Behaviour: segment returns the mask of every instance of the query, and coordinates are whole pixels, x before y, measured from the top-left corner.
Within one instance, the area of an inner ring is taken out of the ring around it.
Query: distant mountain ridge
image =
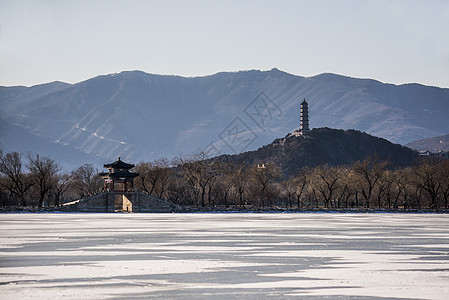
[[[440,136],[424,139],[417,140],[406,144],[406,146],[412,149],[419,151],[425,151],[425,150],[433,152],[444,151],[449,151],[449,134],[445,134],[447,135]]]
[[[449,89],[425,86],[417,84],[398,85],[386,84],[368,79],[357,79],[331,74],[323,74],[312,77],[295,76],[276,69],[268,71],[257,71],[223,72],[208,76],[188,78],[177,76],[157,75],[136,71],[132,71],[100,76],[75,84],[56,82],[30,87],[0,87],[0,147],[6,151],[36,151],[43,150],[42,155],[49,155],[70,168],[85,163],[93,163],[100,165],[114,160],[119,156],[128,161],[152,160],[212,148],[212,154],[235,153],[256,149],[299,127],[299,104],[305,97],[309,104],[311,127],[326,127],[361,130],[397,143],[404,143],[421,138],[449,133]]]
[[[416,162],[418,156],[417,152],[398,144],[394,144],[384,139],[376,137],[354,130],[340,130],[328,128],[317,128],[308,132],[303,136],[288,135],[284,138],[280,138],[254,151],[250,151],[235,155],[224,155],[214,158],[217,160],[227,162],[240,163],[244,162],[250,165],[272,163],[281,168],[285,177],[291,177],[296,176],[302,167],[314,167],[326,164],[333,166],[350,166],[357,161],[361,161],[369,157],[375,157],[381,161],[390,161],[390,168],[404,167],[409,166]]]

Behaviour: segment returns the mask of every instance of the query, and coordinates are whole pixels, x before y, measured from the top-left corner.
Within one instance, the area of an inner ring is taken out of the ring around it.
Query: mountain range
[[[449,89],[414,84],[396,85],[383,83],[369,79],[358,79],[332,74],[323,74],[311,77],[296,76],[276,69],[266,71],[257,71],[224,72],[202,77],[185,77],[149,74],[139,71],[130,71],[100,76],[75,84],[55,82],[29,87],[0,87],[0,148],[4,151],[37,152],[51,157],[69,169],[87,163],[93,163],[99,165],[113,161],[119,156],[126,161],[135,162],[179,155],[204,150],[211,155],[234,154],[256,149],[299,128],[299,107],[304,98],[309,104],[310,126],[358,130],[402,144],[415,140],[449,133]]]
[[[433,152],[443,151],[445,152],[449,151],[449,134],[445,135],[431,138],[417,140],[406,144],[406,146],[412,149],[419,151],[425,151],[425,150]]]

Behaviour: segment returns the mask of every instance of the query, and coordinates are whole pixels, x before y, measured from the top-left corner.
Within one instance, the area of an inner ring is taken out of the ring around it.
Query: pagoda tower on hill
[[[302,136],[305,132],[309,131],[309,123],[308,108],[308,104],[305,99],[304,100],[301,104],[300,109],[300,125],[299,132]]]

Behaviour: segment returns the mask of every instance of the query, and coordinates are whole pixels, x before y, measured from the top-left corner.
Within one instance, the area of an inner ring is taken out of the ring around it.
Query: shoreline
[[[189,207],[184,207],[181,210],[169,212],[135,212],[131,213],[123,212],[91,212],[71,211],[55,208],[0,208],[0,214],[27,213],[66,213],[89,214],[95,213],[114,214],[165,214],[169,213],[182,214],[192,214],[196,213],[203,214],[211,213],[220,214],[236,214],[240,213],[257,214],[294,214],[298,213],[309,214],[319,214],[323,213],[342,214],[354,213],[377,214],[381,213],[400,214],[449,214],[449,209],[440,209],[436,210],[428,209],[369,209],[365,208],[355,209],[328,209],[324,208],[312,209],[292,209],[270,208],[247,208],[233,209]]]

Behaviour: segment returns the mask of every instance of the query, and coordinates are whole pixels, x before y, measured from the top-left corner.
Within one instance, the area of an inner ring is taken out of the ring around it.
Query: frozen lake
[[[174,214],[4,214],[0,215],[0,299],[140,299],[144,298],[215,299],[288,299],[292,298],[319,299],[449,299],[449,215],[431,214]]]

